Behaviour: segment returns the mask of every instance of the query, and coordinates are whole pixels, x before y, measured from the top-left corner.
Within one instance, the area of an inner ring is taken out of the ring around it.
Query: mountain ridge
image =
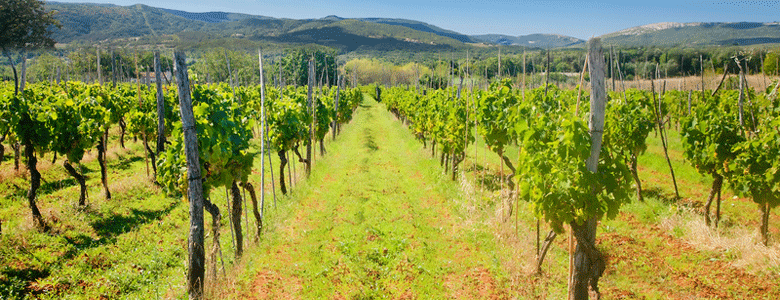
[[[186,32],[195,32],[208,36],[245,38],[254,41],[266,41],[286,43],[313,43],[350,51],[360,48],[359,42],[382,51],[403,50],[444,50],[471,44],[489,44],[541,48],[582,47],[586,40],[563,35],[539,33],[516,36],[497,34],[468,35],[420,21],[398,18],[344,18],[332,15],[316,19],[294,19],[218,11],[197,13],[138,4],[127,6],[111,4],[79,3],[65,3],[48,1],[47,8],[59,11],[56,17],[63,25],[63,29],[54,29],[54,39],[62,43],[76,41],[91,42],[149,36],[174,35]],[[667,46],[688,45],[697,46],[720,45],[749,45],[769,43],[780,43],[780,22],[691,22],[687,23],[661,22],[633,27],[600,36],[604,43],[621,46]]]
[[[688,22],[684,23],[676,22],[660,22],[628,28],[600,36],[605,43],[626,46],[646,46],[650,45],[661,46],[689,45],[694,46],[727,45],[748,45],[780,43],[780,22]]]

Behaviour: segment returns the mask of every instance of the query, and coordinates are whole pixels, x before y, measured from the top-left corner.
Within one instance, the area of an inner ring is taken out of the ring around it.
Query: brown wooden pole
[[[718,85],[714,91],[712,92],[711,96],[714,96],[719,90],[721,88],[724,81],[728,73],[728,63],[725,63],[724,66],[724,72],[722,77]],[[702,98],[704,95],[705,94],[702,94]],[[702,91],[703,93],[703,90]]]
[[[260,216],[263,217],[264,215],[265,191],[265,159],[266,145],[265,143],[266,139],[265,137],[266,133],[265,126],[266,128],[265,103],[265,87],[262,54],[261,50],[258,50],[258,54],[260,77],[261,105],[261,123],[260,127],[261,153],[261,185],[260,189],[261,199],[261,205]]]
[[[704,95],[705,88],[704,83],[703,63],[703,55],[700,54],[700,71],[701,83],[701,87],[702,95]],[[724,75],[726,72],[724,68],[724,70]]]
[[[189,299],[202,299],[205,268],[204,229],[203,214],[204,202],[202,180],[200,172],[200,167],[198,143],[189,84],[188,73],[186,67],[186,58],[183,52],[177,51],[174,56],[181,115],[185,142],[185,150],[187,166],[188,190],[187,194],[190,205],[190,228],[188,238],[188,266],[187,283]]]
[[[575,109],[575,115],[578,115],[579,108],[581,100],[582,88],[582,87],[584,83],[584,73],[586,72],[588,65],[589,53],[586,53],[585,61],[582,68],[580,76],[580,81],[578,89],[578,94]]]
[[[307,102],[308,112],[313,116],[315,113],[313,107],[313,100],[312,96],[315,78],[313,57],[309,60],[308,67],[308,89]],[[306,156],[305,169],[307,177],[311,174],[312,150],[312,145],[314,138],[314,124],[312,121],[309,126],[308,142],[306,146]]]
[[[155,51],[154,56],[154,64],[156,84],[156,101],[158,119],[157,134],[157,140],[156,151],[158,155],[164,151],[166,139],[165,136],[165,131],[164,127],[165,123],[165,105],[162,86],[160,55],[160,51]]]

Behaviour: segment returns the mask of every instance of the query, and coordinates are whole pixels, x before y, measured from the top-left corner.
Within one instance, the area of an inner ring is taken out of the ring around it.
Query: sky
[[[446,29],[469,35],[480,34],[502,34],[515,36],[538,33],[559,34],[585,39],[637,26],[661,22],[767,22],[780,21],[780,1],[668,1],[664,0],[642,1],[518,1],[454,0],[447,1],[395,0],[376,1],[336,0],[304,1],[300,0],[237,0],[231,1],[181,0],[59,0],[57,2],[77,2],[110,3],[125,6],[139,3],[151,6],[194,12],[223,11],[292,19],[319,18],[331,15],[347,18],[380,17],[385,18],[401,18],[421,21]]]

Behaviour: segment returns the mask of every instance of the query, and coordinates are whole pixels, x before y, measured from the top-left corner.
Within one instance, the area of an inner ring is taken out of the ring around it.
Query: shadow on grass
[[[113,213],[107,217],[99,219],[89,223],[100,237],[100,243],[115,242],[117,236],[128,232],[140,225],[156,220],[170,213],[179,203],[175,202],[159,210],[132,209],[129,214]]]
[[[664,190],[658,187],[653,187],[648,189],[643,189],[642,192],[643,197],[648,198],[655,198],[662,201],[663,203],[668,205],[671,204],[683,205],[683,206],[691,208],[700,208],[704,205],[701,202],[690,200],[676,198],[674,194]]]
[[[85,175],[92,172],[95,172],[95,169],[90,168],[83,164],[80,164],[79,166],[79,170],[81,173],[81,174]]]
[[[55,181],[47,182],[42,183],[38,191],[37,192],[39,195],[44,194],[50,194],[56,191],[73,186],[79,185],[74,178],[70,177]],[[26,195],[26,189],[23,194]]]
[[[110,168],[114,168],[122,170],[126,170],[130,168],[132,163],[139,162],[137,161],[142,161],[144,158],[140,156],[133,156],[128,158],[124,156],[119,156],[114,162],[114,163],[109,162],[109,166]]]
[[[461,166],[466,168],[464,170],[468,172],[480,171],[479,172],[486,170],[487,169],[483,166],[479,164],[463,164],[462,162]]]
[[[368,148],[371,151],[377,151],[379,148],[375,141],[373,133],[370,128],[366,128],[364,131],[364,139],[365,139],[364,143],[364,147]]]
[[[61,255],[61,261],[66,261],[71,259],[79,255],[83,250],[98,247],[106,244],[110,240],[103,238],[95,240],[90,236],[82,233],[78,233],[77,235],[73,236],[63,235],[63,238],[68,242],[66,243],[75,246],[73,247],[69,247],[68,250]]]
[[[364,146],[373,152],[373,151],[377,151],[379,148],[373,138],[369,137],[364,143]]]
[[[475,169],[474,164],[470,164],[466,166],[465,172],[470,172],[476,175],[474,183],[477,187],[483,186],[484,189],[490,191],[497,191],[501,190],[502,178],[498,172],[494,172],[490,169],[488,169],[481,165],[477,164]],[[508,179],[512,176],[511,171],[505,170],[504,177],[504,188],[508,188]]]
[[[0,184],[0,189],[5,189],[5,192],[9,198],[19,198],[26,197],[27,191],[29,187],[30,186],[21,186],[17,184],[12,182],[8,182],[8,184],[4,183]]]
[[[83,250],[102,246],[115,243],[118,236],[131,231],[140,225],[148,223],[159,219],[168,214],[179,204],[175,202],[159,210],[132,209],[129,213],[119,213],[113,212],[106,216],[90,210],[88,206],[84,212],[89,214],[93,214],[100,218],[89,223],[99,237],[96,239],[89,235],[82,233],[68,232],[61,234],[68,244],[73,246],[61,255],[61,261],[69,260],[79,255]]]
[[[2,274],[0,281],[0,299],[25,299],[25,297],[32,294],[37,294],[29,287],[28,283],[31,283],[43,278],[50,276],[50,272],[47,268],[41,269],[37,269],[29,265],[27,268],[22,268],[4,267],[0,270],[0,274]]]

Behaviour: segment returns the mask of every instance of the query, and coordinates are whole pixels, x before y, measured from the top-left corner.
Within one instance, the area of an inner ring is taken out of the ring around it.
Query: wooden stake
[[[261,127],[260,131],[261,149],[261,207],[261,216],[264,216],[265,190],[265,146],[265,126],[266,122],[265,109],[265,88],[263,68],[262,54],[261,50],[258,50],[258,54],[260,77],[261,106]]]
[[[235,87],[232,73],[230,61],[227,54],[227,50],[225,48],[224,53],[224,54],[228,70],[228,75],[231,87],[233,94],[233,98],[237,100],[237,96],[235,92]],[[240,105],[240,100],[239,103]]]
[[[524,49],[523,54],[523,62],[522,73],[523,71],[522,78],[522,98],[523,102],[525,102],[525,98],[526,78],[526,52]]]
[[[738,110],[738,115],[740,126],[744,129],[743,110],[743,106],[745,95],[745,85],[744,87],[745,79],[745,74],[740,62],[738,58],[734,58],[740,70],[739,75],[739,87]]]
[[[701,83],[701,87],[702,95],[704,95],[705,87],[704,82],[703,63],[703,55],[700,54],[700,69]],[[724,73],[725,75],[725,71],[724,69]]]
[[[19,91],[24,92],[26,84],[27,58],[27,52],[23,50],[22,54],[21,75],[21,79],[19,87]]]
[[[582,87],[584,83],[584,73],[586,72],[588,64],[588,53],[586,53],[585,61],[582,68],[580,76],[580,81],[578,89],[578,94],[575,109],[575,115],[578,115],[579,108],[581,100],[582,88]]]
[[[550,51],[548,48],[547,53],[546,73],[545,76],[545,91],[544,96],[547,97],[549,83],[550,63]]]
[[[570,290],[570,299],[588,299],[589,293],[589,286],[597,286],[598,278],[602,275],[604,261],[595,245],[597,220],[594,215],[583,223],[571,222],[570,224],[578,240],[578,245],[575,251],[575,259],[573,279]],[[605,116],[606,97],[605,74],[605,63],[600,39],[594,38],[589,41],[589,58],[591,85],[591,91],[589,127],[592,142],[590,154],[586,162],[587,170],[593,173],[597,172],[599,156],[601,150]],[[594,185],[593,192],[598,189]],[[599,299],[600,295],[596,294]]]
[[[137,50],[135,50],[134,53],[134,60],[137,83],[137,91],[138,101],[139,109],[142,105],[142,99],[140,85],[140,70],[138,67],[138,57]]]
[[[97,69],[98,81],[100,85],[103,85],[102,72],[101,65],[100,48],[98,47],[96,48],[97,58]]]
[[[308,111],[311,115],[315,115],[313,107],[313,100],[312,95],[315,77],[313,56],[309,61],[308,66],[308,90],[307,103]],[[309,124],[308,145],[307,143],[306,156],[307,161],[305,165],[305,169],[307,177],[307,179],[311,172],[312,152],[312,145],[314,138],[314,124],[313,122]]]
[[[501,72],[501,49],[499,44],[498,49],[498,78],[500,82],[500,80],[502,75]]]
[[[622,54],[619,50],[616,63],[618,73],[620,78],[623,96],[624,101],[627,101],[626,92],[625,82],[624,81],[620,65],[620,59],[622,55]]]
[[[728,73],[728,63],[724,63],[724,72],[722,78],[719,83],[715,90],[712,92],[711,97],[715,95],[721,87]],[[702,88],[702,98],[704,95],[703,93],[704,91]]]
[[[190,95],[189,82],[186,66],[186,59],[183,52],[177,51],[174,56],[176,65],[175,73],[177,77],[181,116],[185,140],[185,149],[187,165],[188,191],[188,198],[190,206],[190,226],[188,238],[188,266],[187,281],[189,300],[202,299],[205,268],[204,232],[203,216],[204,204],[202,181],[200,171],[199,152],[195,127],[195,122]]]
[[[273,169],[272,155],[270,150],[267,154],[268,158],[270,173],[271,177],[270,180],[272,187],[274,205],[274,209],[278,208],[277,207],[277,201],[274,177]],[[265,127],[265,131],[268,132],[268,125],[266,122],[264,126]],[[281,178],[280,182],[285,179]]]
[[[763,79],[764,87],[764,91],[768,86],[767,81],[766,74],[764,70],[764,55],[760,55],[761,71]]]
[[[574,257],[575,241],[572,228],[569,225],[568,245],[569,261],[568,280],[567,299],[572,299],[572,292],[574,261]]]
[[[610,73],[610,77],[612,81],[612,90],[614,93],[615,89],[615,85],[614,66],[614,48],[611,44],[610,48],[610,52],[609,57],[610,61],[609,65]]]
[[[667,162],[670,169],[670,172],[675,190],[676,199],[680,198],[675,176],[673,168],[668,153],[668,143],[663,124],[661,107],[662,99],[662,93],[658,93],[657,104],[654,109],[655,114],[659,133],[661,138],[662,144]],[[655,100],[655,91],[654,82],[651,78],[651,85],[653,97]]]
[[[156,150],[158,155],[164,151],[166,139],[164,126],[165,122],[165,105],[162,86],[161,71],[160,59],[160,55],[159,51],[155,51],[154,55],[156,87],[157,110],[158,118],[157,137],[157,141]]]

